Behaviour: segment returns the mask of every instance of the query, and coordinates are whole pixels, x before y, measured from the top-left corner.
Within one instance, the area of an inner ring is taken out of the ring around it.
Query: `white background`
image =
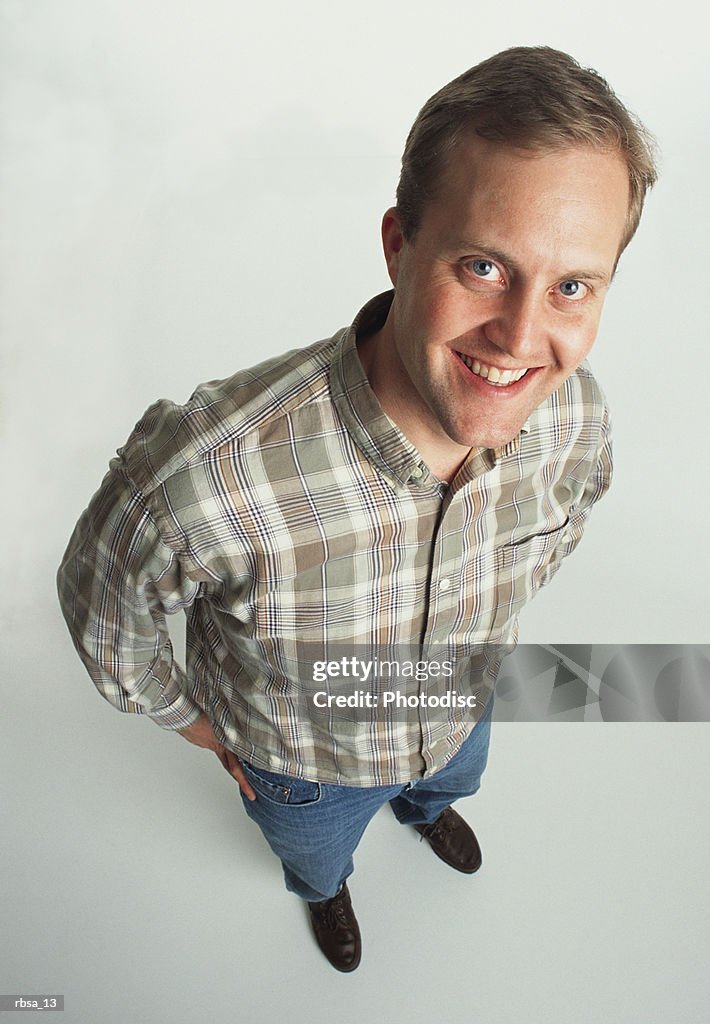
[[[234,799],[229,780],[214,777],[202,755],[147,723],[124,719],[99,702],[71,649],[56,606],[53,575],[76,519],[143,409],[158,396],[184,402],[197,384],[331,334],[388,283],[379,245],[379,220],[393,199],[405,134],[427,96],[464,69],[510,45],[552,44],[600,71],[660,140],[661,178],[613,285],[592,362],[613,407],[617,471],[613,490],[595,511],[584,542],[550,587],[525,611],[520,639],[533,643],[697,643],[707,640],[707,371],[708,86],[706,37],[699,3],[595,3],[323,2],[244,4],[235,0],[2,0],[2,372],[0,379],[3,492],[2,688],[9,790],[5,868],[12,904],[3,926],[2,991],[67,991],[66,1021],[202,1020],[199,1006],[210,1005],[213,1020],[231,1011],[233,955],[245,1020],[274,1020],[282,1005],[301,1018],[278,982],[284,970],[299,999],[312,992],[311,970],[332,1000],[308,1006],[307,1019],[419,1019],[468,1017],[470,992],[484,1021],[701,1021],[705,965],[697,895],[707,838],[704,726],[509,726],[500,730],[498,772],[475,803],[498,859],[473,897],[447,877],[440,903],[392,890],[403,876],[386,859],[392,825],[373,823],[368,858],[370,912],[382,931],[353,980],[331,976],[308,944],[304,922],[278,919],[287,902],[270,860],[263,904],[252,905],[266,852],[249,830],[228,857],[249,859],[235,897],[219,827]],[[188,957],[211,991],[181,972]],[[397,901],[392,920],[381,911],[387,892]],[[361,995],[342,1009],[343,984]],[[459,907],[454,955],[450,906]]]
[[[586,540],[555,582],[525,613],[522,639],[531,642],[702,642],[710,608],[707,588],[705,390],[709,366],[707,265],[708,74],[703,38],[689,4],[499,5],[448,3],[269,3],[260,8],[219,0],[203,2],[5,1],[4,10],[4,286],[3,435],[20,499],[4,509],[12,530],[13,607],[42,593],[73,523],[144,408],[159,396],[185,402],[198,382],[228,375],[265,357],[326,337],[349,322],[365,300],[389,285],[379,244],[380,215],[393,200],[404,138],[419,108],[432,92],[460,71],[508,45],[545,43],[565,49],[609,78],[619,95],[655,131],[662,149],[661,177],[636,238],[622,260],[591,360],[613,406],[617,462],[615,487],[595,512]]]

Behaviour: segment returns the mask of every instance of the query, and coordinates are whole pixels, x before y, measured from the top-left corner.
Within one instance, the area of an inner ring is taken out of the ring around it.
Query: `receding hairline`
[[[421,198],[418,208],[419,217],[413,229],[404,230],[406,241],[413,243],[418,232],[424,211],[442,195],[442,187],[448,172],[452,167],[457,152],[467,145],[478,143],[508,151],[523,159],[535,159],[567,151],[587,151],[616,158],[624,170],[627,183],[627,216],[632,215],[634,203],[633,189],[628,174],[628,164],[621,144],[616,138],[609,136],[594,140],[582,140],[571,138],[561,138],[552,140],[522,139],[492,139],[478,133],[475,126],[469,126],[446,139],[446,145],[439,150],[430,165],[431,173],[426,192]],[[628,241],[624,234],[620,245],[619,258]],[[402,223],[403,229],[408,226]],[[399,206],[395,206],[399,214]]]
[[[425,103],[411,127],[405,145],[396,203],[406,238],[414,238],[424,207],[431,201],[449,156],[461,137],[473,135],[532,153],[586,145],[598,150],[618,153],[627,170],[630,191],[627,222],[621,248],[622,252],[638,227],[646,193],[657,180],[656,143],[650,132],[616,95],[607,82],[595,69],[582,67],[572,56],[549,47],[513,47],[493,55],[446,84]]]

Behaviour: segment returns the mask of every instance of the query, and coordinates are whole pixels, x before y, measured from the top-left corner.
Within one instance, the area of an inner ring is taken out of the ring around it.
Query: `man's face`
[[[563,383],[587,355],[595,339],[603,302],[614,271],[626,222],[629,194],[627,169],[619,156],[580,146],[553,152],[529,152],[475,138],[462,142],[453,153],[411,244],[404,241],[396,212],[390,209],[382,222],[385,253],[395,293],[391,314],[399,407],[431,437],[469,447],[498,447],[515,437],[532,411]]]

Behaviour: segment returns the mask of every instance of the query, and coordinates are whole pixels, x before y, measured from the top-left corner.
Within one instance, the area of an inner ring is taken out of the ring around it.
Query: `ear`
[[[396,288],[401,253],[405,242],[399,217],[396,208],[392,207],[386,211],[383,217],[381,231],[383,248],[389,276],[392,283]]]

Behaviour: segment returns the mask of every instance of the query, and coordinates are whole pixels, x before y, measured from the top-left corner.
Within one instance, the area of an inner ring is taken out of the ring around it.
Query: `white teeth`
[[[518,370],[501,370],[496,367],[490,367],[485,365],[463,353],[459,353],[460,357],[465,364],[473,373],[486,379],[492,384],[499,386],[504,386],[519,381],[527,372],[528,367]]]

